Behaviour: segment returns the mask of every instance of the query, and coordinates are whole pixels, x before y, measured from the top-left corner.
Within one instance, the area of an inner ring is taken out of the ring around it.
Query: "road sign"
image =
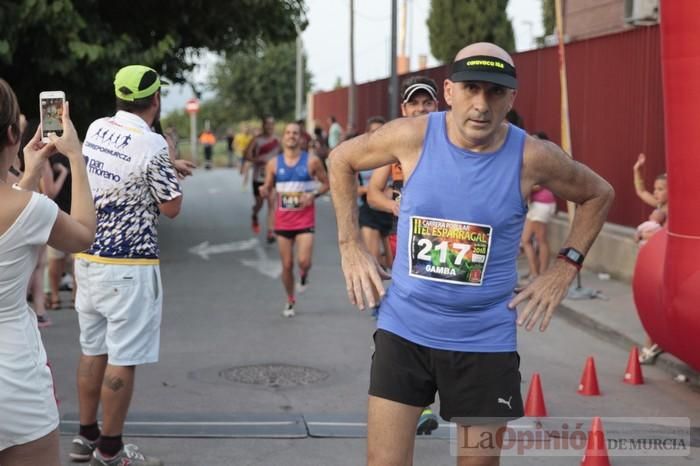
[[[196,114],[199,110],[199,100],[195,98],[191,98],[193,99],[189,99],[186,103],[186,111],[191,114]]]

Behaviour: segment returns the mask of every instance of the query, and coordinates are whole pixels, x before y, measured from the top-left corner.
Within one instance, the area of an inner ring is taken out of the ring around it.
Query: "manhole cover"
[[[270,387],[288,387],[308,385],[324,380],[328,377],[328,373],[315,368],[282,364],[266,364],[262,365],[251,365],[234,367],[220,371],[220,376],[230,381],[248,384],[269,386]]]

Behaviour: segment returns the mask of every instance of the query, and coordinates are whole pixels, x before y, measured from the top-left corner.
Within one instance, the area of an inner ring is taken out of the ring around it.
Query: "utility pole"
[[[398,34],[399,50],[397,69],[398,74],[408,73],[410,70],[410,59],[407,53],[407,32],[408,0],[403,0],[403,4],[401,14],[401,21]]]
[[[350,0],[349,5],[350,3],[350,80],[348,98],[348,129],[352,128],[353,132],[357,130],[355,123],[356,115],[355,116],[356,108],[356,95],[355,72],[354,49],[354,0]]]
[[[297,34],[296,43],[296,83],[295,116],[297,120],[302,119],[303,101],[304,77],[303,71],[304,69],[303,52],[303,45],[300,28],[295,25]]]
[[[391,74],[389,86],[389,119],[395,119],[398,115],[398,86],[397,61],[397,0],[392,0],[391,21],[391,51],[390,55],[391,59]]]

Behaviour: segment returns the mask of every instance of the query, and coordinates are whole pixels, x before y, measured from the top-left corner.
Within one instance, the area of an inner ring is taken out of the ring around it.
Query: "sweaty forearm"
[[[603,182],[600,187],[596,196],[577,206],[569,235],[565,241],[563,246],[573,247],[585,255],[587,253],[604,224],[609,210],[614,199],[614,190],[607,182]]]
[[[331,152],[329,159],[329,178],[331,189],[330,189],[337,220],[338,234],[339,242],[341,246],[348,243],[361,241],[360,233],[358,224],[357,191],[357,175],[341,152],[335,150]]]

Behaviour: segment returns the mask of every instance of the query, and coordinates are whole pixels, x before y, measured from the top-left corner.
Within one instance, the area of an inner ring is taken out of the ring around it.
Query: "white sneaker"
[[[157,458],[147,457],[141,453],[136,445],[130,444],[125,444],[121,450],[112,458],[106,459],[102,456],[98,449],[95,450],[91,459],[90,466],[163,466],[163,462]]]
[[[287,303],[282,313],[283,316],[286,317],[290,318],[295,316],[294,303]]]
[[[299,281],[296,286],[296,289],[299,294],[303,293],[307,290],[308,286],[308,276],[301,276]]]
[[[71,274],[70,273],[66,273],[61,279],[59,286],[59,289],[65,291],[72,291],[73,289],[73,278]]]

